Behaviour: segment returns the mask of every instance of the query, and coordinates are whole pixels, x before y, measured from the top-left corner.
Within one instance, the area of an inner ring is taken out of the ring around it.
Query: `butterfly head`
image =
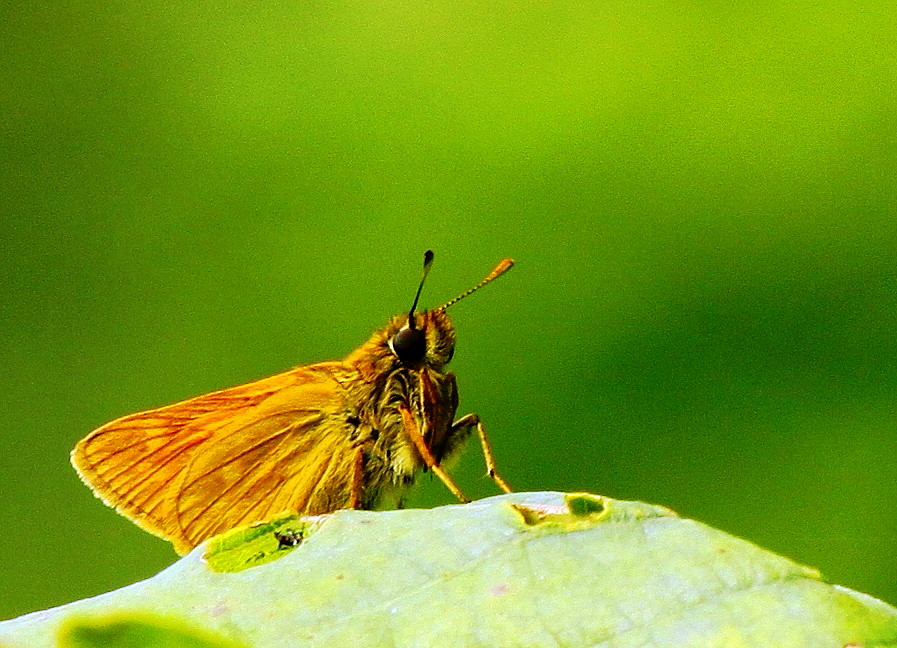
[[[426,367],[440,373],[450,361],[454,353],[455,341],[454,327],[446,311],[451,306],[502,275],[514,265],[510,258],[503,261],[481,282],[437,309],[420,313],[415,313],[423,286],[433,261],[433,252],[428,250],[424,256],[423,274],[409,313],[392,318],[386,328],[379,331],[364,345],[346,359],[352,364],[364,364],[374,361],[378,367],[395,363],[406,368],[418,370]]]
[[[437,310],[394,318],[389,327],[388,346],[393,355],[407,368],[416,368],[426,365],[438,371],[450,362],[454,352],[455,340],[454,326],[444,310]]]
[[[494,280],[513,266],[513,260],[504,260],[481,282],[448,302],[438,309],[419,314],[415,312],[423,286],[432,264],[434,255],[429,249],[424,256],[423,273],[411,308],[407,317],[401,316],[394,318],[390,328],[400,324],[399,329],[388,332],[388,347],[404,366],[414,368],[426,365],[434,369],[439,370],[450,362],[454,352],[455,340],[454,328],[446,312],[447,308]]]

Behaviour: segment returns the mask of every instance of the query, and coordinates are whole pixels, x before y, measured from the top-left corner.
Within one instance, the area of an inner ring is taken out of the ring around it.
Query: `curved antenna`
[[[514,263],[513,259],[505,259],[500,262],[490,274],[479,283],[473,287],[452,299],[437,310],[444,311],[448,308],[496,279],[505,273],[513,267]]]
[[[414,313],[418,303],[422,290],[423,286],[428,275],[434,259],[434,254],[432,250],[427,250],[424,255],[423,270],[421,279],[413,303],[409,312],[409,318],[408,323],[409,329],[415,330]]]

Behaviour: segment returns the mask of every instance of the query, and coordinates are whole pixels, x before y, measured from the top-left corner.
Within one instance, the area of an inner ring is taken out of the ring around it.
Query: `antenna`
[[[503,259],[490,274],[479,283],[473,287],[452,299],[437,310],[444,311],[449,307],[495,280],[513,267],[514,263],[513,259]]]
[[[424,255],[423,270],[421,279],[413,303],[409,312],[408,327],[414,331],[415,327],[414,312],[417,306],[422,290],[423,286],[428,275],[434,259],[434,254],[432,250],[427,250]]]

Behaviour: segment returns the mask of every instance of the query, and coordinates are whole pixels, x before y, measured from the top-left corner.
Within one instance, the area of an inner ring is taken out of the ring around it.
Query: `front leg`
[[[484,458],[486,464],[487,476],[494,481],[501,490],[506,493],[512,493],[511,489],[502,477],[497,474],[494,456],[483,425],[477,414],[469,414],[456,421],[450,428],[450,438],[466,439],[469,434],[471,428],[475,426],[481,445]]]
[[[352,471],[350,485],[350,496],[348,508],[354,510],[362,509],[362,492],[364,481],[365,455],[365,449],[364,445],[359,445],[354,452],[352,463]]]
[[[463,503],[467,503],[470,501],[463,494],[455,483],[441,467],[433,455],[422,436],[418,427],[410,411],[407,407],[401,407],[399,410],[403,420],[405,431],[417,450],[428,469],[439,478],[452,493]]]

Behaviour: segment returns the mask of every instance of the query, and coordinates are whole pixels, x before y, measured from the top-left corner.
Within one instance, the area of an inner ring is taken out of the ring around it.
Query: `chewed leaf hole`
[[[603,497],[598,496],[588,493],[570,493],[565,496],[565,502],[570,513],[577,517],[581,517],[603,513],[607,508]]]
[[[294,514],[284,514],[269,521],[226,532],[210,540],[204,559],[211,570],[217,572],[238,572],[277,560],[301,546],[315,530],[320,522],[315,518],[302,518]]]
[[[511,508],[516,514],[517,522],[522,524],[524,528],[531,530],[536,529],[555,532],[570,532],[581,531],[593,527],[601,522],[608,510],[603,497],[586,493],[574,493],[565,496],[565,507],[536,507],[511,504]]]

